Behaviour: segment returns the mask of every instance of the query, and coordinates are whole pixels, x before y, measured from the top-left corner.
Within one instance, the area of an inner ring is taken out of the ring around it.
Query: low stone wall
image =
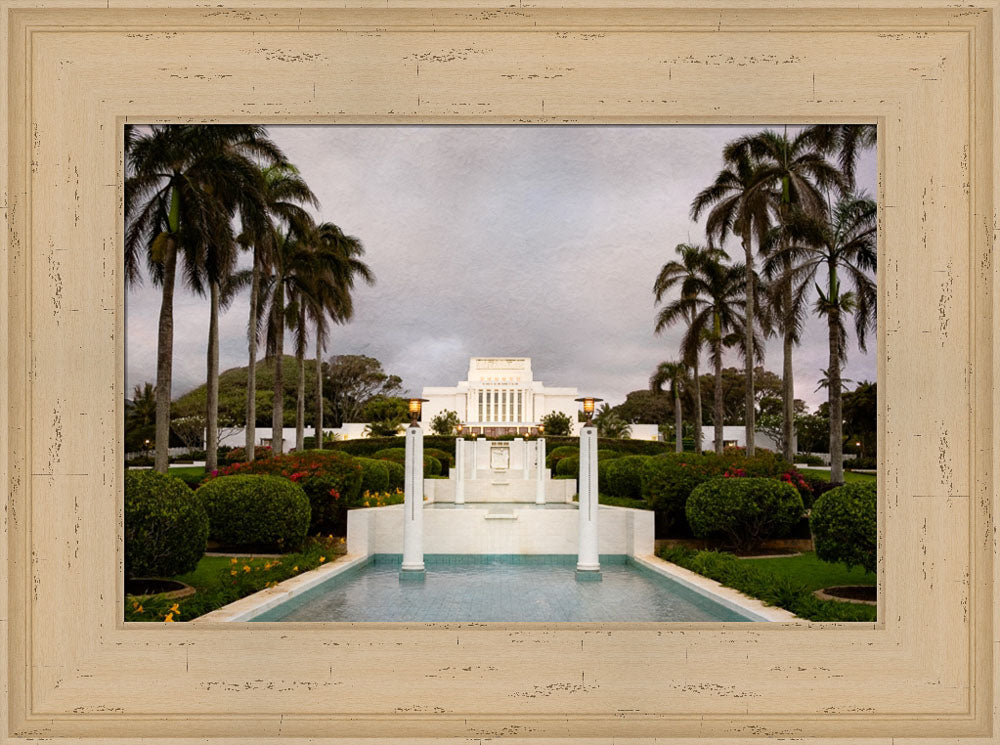
[[[507,505],[499,509],[494,504],[468,503],[460,508],[436,508],[426,503],[423,518],[424,539],[423,550],[428,554],[576,554],[579,547],[579,513],[575,507],[541,509],[533,505]],[[403,544],[403,504],[386,507],[352,510],[348,512],[347,550],[350,555],[390,554],[401,553]],[[626,508],[601,506],[598,523],[598,548],[600,554],[631,555],[651,555],[654,550],[653,512]]]
[[[537,485],[535,479],[502,479],[492,482],[487,478],[473,480],[467,480],[464,485],[466,502],[504,502],[535,502]],[[424,495],[432,502],[454,503],[456,479],[424,479]],[[545,479],[545,489],[546,501],[562,503],[571,502],[576,492],[576,479],[550,479]]]

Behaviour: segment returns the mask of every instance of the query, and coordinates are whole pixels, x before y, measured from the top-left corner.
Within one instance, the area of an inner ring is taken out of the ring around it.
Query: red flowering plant
[[[220,470],[216,476],[263,474],[279,476],[299,484],[309,498],[311,510],[310,533],[346,535],[346,513],[348,509],[361,506],[360,494],[362,479],[362,466],[351,455],[336,451],[304,451],[274,456],[250,462],[234,463]]]

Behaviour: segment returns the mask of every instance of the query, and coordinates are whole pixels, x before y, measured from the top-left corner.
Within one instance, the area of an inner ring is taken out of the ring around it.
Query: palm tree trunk
[[[675,441],[675,452],[679,453],[683,452],[682,430],[683,426],[682,411],[681,404],[680,389],[679,385],[675,382],[674,387]]]
[[[783,336],[783,412],[782,445],[784,458],[789,462],[793,462],[795,453],[794,430],[794,388],[793,355],[793,338],[787,326]],[[791,303],[790,290],[784,302]]]
[[[218,465],[217,453],[218,449],[218,405],[219,383],[219,334],[218,327],[219,305],[219,286],[217,282],[210,282],[210,317],[207,362],[206,395],[206,440],[205,444],[206,454],[206,471],[210,472],[216,470]]]
[[[250,298],[250,313],[248,327],[248,371],[246,408],[245,453],[246,460],[253,461],[255,453],[256,397],[257,316],[257,305],[259,301],[260,281],[260,271],[258,251],[255,245],[254,252]]]
[[[272,412],[272,453],[276,455],[283,453],[284,389],[283,379],[284,319],[284,309],[283,288],[279,282],[274,292],[273,307],[272,311],[275,315],[274,329],[275,327],[274,378]]]
[[[158,326],[156,399],[155,453],[154,469],[162,473],[166,473],[169,465],[169,452],[172,363],[173,317],[172,312],[177,256],[176,244],[174,238],[167,238],[163,268],[161,304]]]
[[[745,252],[746,278],[745,341],[745,371],[746,387],[745,410],[745,433],[746,453],[747,457],[752,457],[755,452],[755,401],[754,378],[754,334],[755,312],[755,289],[753,265],[752,241],[749,220],[743,228],[743,247]]]
[[[703,448],[702,437],[702,421],[703,413],[702,408],[701,389],[699,373],[699,362],[697,354],[692,363],[694,379],[694,432],[695,452],[700,454]]]
[[[304,327],[306,322],[305,315],[305,304],[300,302],[300,310],[298,322],[301,326],[298,335],[299,342],[296,346],[296,359],[298,375],[296,397],[296,451],[301,452],[304,448],[305,404],[304,400],[305,392],[305,358]]]
[[[830,425],[830,460],[831,466],[830,479],[831,483],[843,483],[843,440],[842,389],[840,365],[841,350],[840,352],[839,309],[832,309],[828,316],[829,350],[828,386],[828,394]]]
[[[323,449],[323,391],[322,368],[322,356],[323,346],[321,324],[317,322],[316,335],[316,357],[315,361],[316,377],[316,399],[315,422],[315,445],[316,449]]]
[[[722,356],[721,341],[717,339],[713,353],[715,370],[714,389],[714,409],[713,413],[714,433],[714,449],[717,454],[721,454],[723,450],[723,415],[724,417],[722,374]]]

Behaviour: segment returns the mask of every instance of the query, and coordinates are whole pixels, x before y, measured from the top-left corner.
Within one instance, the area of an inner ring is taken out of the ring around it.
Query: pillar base
[[[581,569],[577,568],[575,575],[577,581],[602,581],[602,574],[600,569]]]
[[[426,573],[424,568],[414,569],[404,569],[400,569],[399,578],[400,581],[415,581],[420,582],[425,581]]]

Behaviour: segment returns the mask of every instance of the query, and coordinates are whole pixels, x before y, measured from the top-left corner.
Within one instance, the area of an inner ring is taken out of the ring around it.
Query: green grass
[[[845,483],[858,482],[876,482],[876,474],[857,473],[844,470],[844,477]],[[826,470],[804,468],[798,469],[801,473],[814,475],[829,480],[830,471]]]
[[[826,562],[817,558],[815,552],[808,552],[798,556],[774,558],[743,559],[744,563],[764,569],[805,586],[809,591],[837,585],[876,585],[876,574],[868,573],[858,566],[848,570],[845,565]]]
[[[125,620],[142,622],[183,621],[190,620],[253,593],[331,561],[346,551],[343,539],[314,537],[308,539],[300,551],[275,558],[250,558],[237,556],[235,562],[231,556],[211,557],[203,556],[193,571],[173,578],[195,587],[197,592],[193,595],[175,601],[158,596],[138,598],[126,595]]]
[[[843,566],[818,561],[814,554],[774,559],[741,559],[731,554],[714,551],[696,551],[681,547],[661,549],[657,554],[662,558],[710,578],[771,605],[783,608],[802,618],[814,621],[837,621],[874,622],[878,612],[875,606],[819,599],[813,594],[813,590],[836,584],[844,584],[845,572],[850,578],[849,584],[865,584],[862,579],[873,576],[856,571],[848,574]]]

